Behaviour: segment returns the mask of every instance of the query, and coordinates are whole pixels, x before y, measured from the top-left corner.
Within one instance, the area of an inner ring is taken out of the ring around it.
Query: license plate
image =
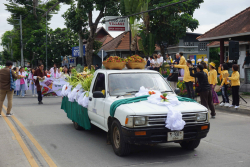
[[[184,133],[182,132],[184,131],[176,131],[172,132],[168,132],[168,136],[167,141],[174,141],[179,140],[183,140]]]

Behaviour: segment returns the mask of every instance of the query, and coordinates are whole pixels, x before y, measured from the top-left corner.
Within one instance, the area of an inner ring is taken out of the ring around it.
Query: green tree
[[[77,0],[74,2],[77,2],[77,7],[72,3],[70,8],[68,10],[63,16],[65,19],[66,23],[65,23],[67,27],[71,29],[76,33],[77,33],[81,36],[79,37],[83,37],[87,40],[86,55],[86,59],[88,67],[89,68],[91,68],[92,62],[92,58],[95,40],[96,32],[97,27],[101,20],[104,16],[112,16],[116,15],[118,16],[120,10],[119,9],[119,5],[118,1],[114,0]],[[95,18],[93,18],[93,12],[94,10],[99,12],[98,16]],[[89,27],[89,30],[86,28]]]
[[[162,46],[162,42],[166,42],[168,45],[172,45],[178,43],[179,39],[185,35],[188,28],[192,31],[193,31],[198,27],[199,23],[193,16],[195,9],[199,8],[201,3],[203,3],[203,0],[191,0],[175,5],[173,5],[168,7],[160,10],[156,10],[149,13],[150,25],[151,33],[156,34],[156,41],[160,46],[162,55],[165,55],[165,50],[163,44]],[[150,9],[155,8],[174,3],[175,3],[181,0],[151,0],[149,4]]]
[[[47,54],[48,66],[52,66],[54,62],[55,63],[59,64],[61,61],[61,56],[64,56],[71,55],[72,49],[72,47],[77,45],[77,40],[78,36],[67,28],[63,28],[63,29],[58,28],[55,30],[49,29],[48,31],[48,35]],[[45,39],[46,39],[44,35],[45,31],[44,29],[40,29],[42,30],[37,30],[33,31],[32,35],[29,41],[27,42],[26,49],[31,51],[33,54],[33,60],[37,59],[45,61],[46,57],[46,44]]]
[[[220,63],[220,58],[219,54],[220,52],[220,48],[209,48],[209,60],[210,58],[209,62],[214,62],[216,65],[216,67],[219,67]]]
[[[55,12],[59,11],[60,7],[59,5],[60,3],[64,3],[68,4],[72,1],[70,0],[50,0],[45,3],[41,3],[43,2],[39,0],[33,0],[29,1],[25,0],[6,0],[10,2],[9,3],[4,5],[6,6],[6,10],[11,13],[11,17],[7,19],[8,23],[14,25],[15,38],[12,40],[14,41],[13,48],[13,52],[14,60],[18,60],[20,61],[21,54],[20,52],[21,48],[20,35],[20,28],[19,21],[15,19],[19,19],[21,14],[22,16],[22,27],[23,25],[22,32],[23,40],[22,42],[24,50],[23,51],[24,58],[33,61],[34,57],[34,52],[33,54],[32,49],[26,49],[27,42],[29,41],[33,33],[33,31],[41,30],[44,32],[43,36],[47,35],[46,34],[45,30],[46,26],[46,12],[47,14],[47,19],[48,23],[51,20],[52,16],[49,12]],[[40,42],[34,44],[34,47],[37,46],[41,45]]]

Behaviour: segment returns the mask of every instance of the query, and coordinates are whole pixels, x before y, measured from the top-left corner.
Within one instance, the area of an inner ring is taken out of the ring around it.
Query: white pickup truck
[[[182,113],[182,119],[187,123],[181,131],[172,131],[165,127],[165,121],[167,117],[168,111],[166,107],[154,104],[144,101],[122,105],[117,108],[115,112],[114,117],[110,116],[110,107],[113,102],[117,100],[134,97],[142,85],[149,90],[156,90],[162,92],[175,95],[178,90],[173,90],[167,82],[158,72],[150,70],[97,70],[94,75],[89,94],[88,114],[91,124],[96,126],[107,132],[114,151],[117,155],[121,156],[129,154],[131,145],[136,144],[151,144],[172,142],[179,143],[183,149],[195,149],[200,144],[200,139],[206,137],[210,127],[208,109],[198,103],[192,102],[184,102],[174,107]],[[74,124],[76,129],[80,128],[78,124],[75,121]]]

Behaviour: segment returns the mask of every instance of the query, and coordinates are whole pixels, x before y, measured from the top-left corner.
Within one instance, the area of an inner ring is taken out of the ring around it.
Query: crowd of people
[[[215,62],[210,62],[208,68],[206,63],[203,61],[196,66],[192,64],[191,60],[186,60],[182,52],[176,54],[176,58],[174,61],[166,54],[166,62],[170,67],[170,73],[167,79],[170,83],[170,84],[173,89],[177,88],[177,83],[180,76],[184,82],[187,91],[188,97],[194,99],[195,97],[195,93],[199,93],[201,101],[201,104],[210,109],[212,118],[215,118],[216,113],[215,112],[214,105],[218,105],[222,106],[229,107],[239,108],[239,95],[240,79],[240,75],[238,71],[239,68],[237,64],[232,64],[232,70],[233,72],[231,76],[229,76],[228,67],[227,63],[221,64],[217,73]],[[221,89],[223,101],[220,103],[218,96],[215,90],[216,86],[218,83],[218,75],[220,74],[221,85],[218,87]],[[231,105],[229,102],[229,96],[227,92],[229,87],[233,88],[232,89],[232,93],[233,101]],[[154,69],[154,61],[150,62],[150,69]],[[197,82],[199,86],[194,89],[195,85],[195,82]]]

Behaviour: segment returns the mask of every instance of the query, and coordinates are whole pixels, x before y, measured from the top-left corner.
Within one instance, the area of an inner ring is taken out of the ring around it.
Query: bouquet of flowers
[[[146,61],[141,57],[137,55],[133,55],[133,56],[127,58],[126,61],[127,62],[133,62],[146,63]]]
[[[111,56],[104,61],[105,62],[125,62],[125,59],[121,58],[117,56]]]

